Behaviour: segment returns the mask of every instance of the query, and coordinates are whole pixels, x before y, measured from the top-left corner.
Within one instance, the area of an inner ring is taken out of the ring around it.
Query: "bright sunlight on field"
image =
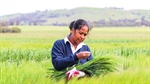
[[[0,84],[63,84],[65,83],[64,79],[58,81],[45,77],[49,74],[47,74],[48,69],[53,67],[51,63],[51,59],[50,52],[53,44],[55,40],[66,38],[64,37],[70,33],[70,32],[68,27],[64,27],[42,26],[19,26],[20,29],[21,27],[22,32],[20,33],[0,33]],[[108,55],[115,58],[117,66],[116,64],[117,71],[104,75],[100,75],[99,77],[84,78],[80,80],[72,79],[74,80],[69,81],[69,84],[146,84],[150,83],[150,75],[149,77],[150,71],[150,28],[146,27],[121,27],[113,28],[115,27],[111,28],[94,28],[92,29],[84,42],[85,43],[89,45],[94,56],[108,56]]]

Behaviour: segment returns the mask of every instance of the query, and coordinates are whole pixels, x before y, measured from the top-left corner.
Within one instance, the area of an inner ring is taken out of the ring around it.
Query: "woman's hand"
[[[82,52],[77,53],[79,54],[75,54],[77,55],[78,59],[85,59],[89,57],[90,56],[90,52],[88,51],[84,51]]]
[[[76,67],[73,68],[73,69],[66,72],[66,75],[69,77],[67,79],[69,80],[73,77],[77,77],[78,78],[86,76],[85,75],[85,73],[76,69]]]

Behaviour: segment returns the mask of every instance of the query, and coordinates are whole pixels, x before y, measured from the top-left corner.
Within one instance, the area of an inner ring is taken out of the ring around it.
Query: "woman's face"
[[[81,27],[81,29],[77,30],[79,29],[75,30],[74,31],[74,27],[71,32],[72,34],[72,39],[75,44],[78,44],[84,41],[88,33],[88,28],[85,24],[85,26]]]

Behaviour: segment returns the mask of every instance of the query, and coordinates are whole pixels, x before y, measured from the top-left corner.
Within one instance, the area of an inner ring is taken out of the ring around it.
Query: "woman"
[[[70,29],[70,34],[63,39],[55,41],[54,45],[53,45],[51,53],[52,59],[52,63],[55,69],[58,70],[62,70],[79,63],[79,62],[83,64],[84,63],[92,59],[93,59],[92,53],[89,52],[91,52],[89,47],[85,44],[83,42],[88,34],[89,30],[89,28],[88,24],[85,20],[81,19],[78,19],[78,20],[71,22],[69,27]]]

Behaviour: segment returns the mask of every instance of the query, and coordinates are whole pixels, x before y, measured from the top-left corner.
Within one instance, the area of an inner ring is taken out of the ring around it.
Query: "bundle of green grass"
[[[65,70],[61,71],[58,71],[53,68],[49,69],[48,70],[48,77],[51,77],[49,78],[54,79],[58,81],[58,80],[65,79],[67,78],[66,73],[67,71],[72,69],[72,68],[76,67],[76,69],[82,71],[86,73],[86,77],[90,77],[94,76],[99,77],[97,76],[108,74],[106,73],[112,72],[118,69],[115,68],[115,64],[116,65],[114,58],[109,56],[100,56],[96,57],[93,57],[95,58],[83,64],[73,65],[75,66],[69,67]]]

